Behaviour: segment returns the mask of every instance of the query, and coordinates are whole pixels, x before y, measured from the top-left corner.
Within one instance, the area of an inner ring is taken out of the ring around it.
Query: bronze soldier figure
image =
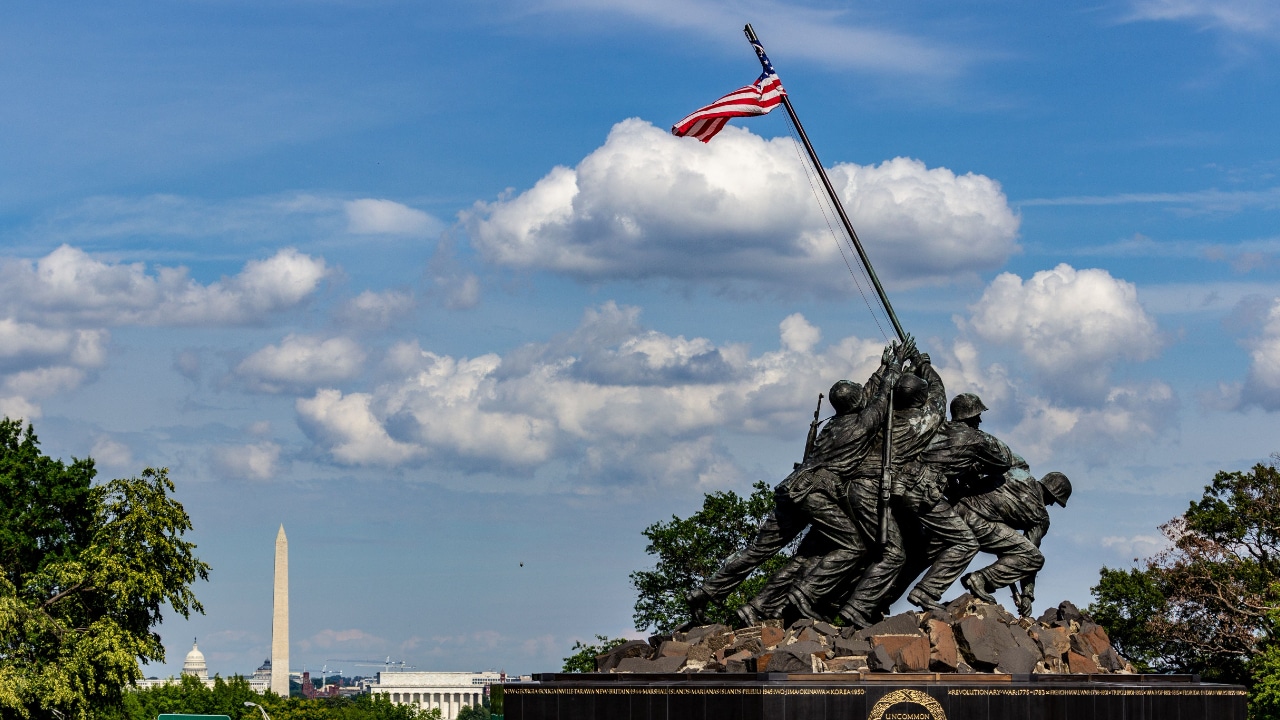
[[[961,478],[1002,473],[1013,465],[1015,455],[1002,441],[978,429],[981,411],[986,409],[976,395],[967,393],[955,397],[950,405],[952,420],[943,424],[908,472],[904,472],[900,506],[902,511],[912,516],[925,538],[924,556],[928,563],[927,571],[908,596],[909,601],[924,609],[940,606],[941,597],[967,567],[979,550],[980,544],[970,527],[951,505],[944,495],[949,483]],[[909,582],[910,577],[902,577],[902,582]]]
[[[906,344],[886,346],[880,368],[869,379],[865,388],[849,381],[839,381],[830,389],[829,400],[837,412],[818,435],[811,456],[775,488],[775,510],[764,520],[750,545],[727,559],[718,571],[686,599],[697,621],[710,601],[722,601],[760,565],[796,538],[806,527],[810,528],[808,537],[819,539],[828,551],[819,564],[827,563],[838,577],[838,569],[852,565],[866,553],[865,543],[843,505],[839,477],[861,462],[887,412],[889,390],[897,382],[906,358],[915,352],[909,337]],[[743,624],[752,624],[758,620],[756,606],[748,604],[738,611]],[[824,592],[825,588],[810,589],[802,582],[792,586],[791,595]]]
[[[1039,546],[1051,523],[1046,506],[1056,503],[1065,507],[1071,493],[1070,480],[1063,473],[1052,472],[1037,481],[1022,463],[1006,472],[991,488],[959,497],[956,502],[956,510],[972,529],[982,551],[997,555],[995,563],[964,576],[962,583],[974,596],[988,602],[996,602],[993,593],[1001,587],[1011,586],[1018,611],[1024,617],[1031,616],[1036,575],[1045,562]]]
[[[902,375],[894,389],[892,435],[893,458],[890,470],[896,486],[904,471],[914,466],[915,459],[930,441],[945,417],[945,389],[927,354],[919,353],[913,362],[914,372]],[[902,532],[896,511],[887,516],[886,538],[874,560],[864,571],[838,614],[846,624],[862,628],[873,624],[881,613],[881,606],[891,604],[896,598],[888,598],[907,559]],[[880,486],[883,462],[881,455],[883,437],[878,434],[865,459],[851,474],[848,485],[850,507],[858,527],[867,539],[876,539],[880,532]]]

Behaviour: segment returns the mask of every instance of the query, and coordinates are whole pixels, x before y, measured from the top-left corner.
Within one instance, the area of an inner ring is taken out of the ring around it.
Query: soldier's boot
[[[855,608],[846,606],[839,612],[838,616],[845,626],[857,630],[864,629],[873,625],[876,622],[866,614]]]
[[[992,593],[985,577],[979,571],[975,571],[964,576],[961,580],[962,585],[976,598],[990,604],[998,604],[997,600]]]
[[[760,620],[756,608],[750,603],[746,603],[736,611],[736,615],[741,624],[741,627],[751,627],[760,624]]]
[[[700,586],[689,593],[686,598],[686,602],[689,608],[691,616],[691,620],[701,625],[707,624],[705,614],[706,609],[712,598],[704,587]]]
[[[804,592],[794,591],[788,594],[788,599],[795,610],[803,618],[818,621],[826,621],[825,617],[815,609],[807,596]]]
[[[908,595],[908,602],[926,611],[935,609],[940,610],[944,609],[940,602],[940,598],[934,598],[921,588],[916,587]]]

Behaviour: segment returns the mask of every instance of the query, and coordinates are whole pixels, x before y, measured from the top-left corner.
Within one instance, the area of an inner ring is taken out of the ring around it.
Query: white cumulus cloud
[[[516,268],[552,270],[585,279],[669,277],[691,282],[749,281],[773,288],[852,292],[840,251],[817,204],[790,138],[767,140],[741,128],[729,127],[709,144],[675,136],[640,119],[629,119],[614,126],[605,143],[573,168],[556,167],[530,189],[509,198],[480,204],[463,218],[472,242],[489,261]],[[840,163],[828,171],[881,275],[907,282],[935,282],[966,273],[996,268],[1017,250],[1019,218],[1010,208],[998,182],[984,176],[925,166],[920,160],[899,157],[871,167]]]
[[[1263,322],[1261,333],[1250,342],[1250,366],[1246,380],[1240,391],[1239,403],[1241,407],[1259,407],[1271,411],[1280,410],[1280,298],[1275,298]]]
[[[99,325],[231,325],[259,322],[268,314],[294,307],[309,298],[329,271],[323,259],[312,257],[289,247],[266,259],[248,261],[239,274],[204,285],[190,278],[186,268],[158,266],[149,272],[144,263],[122,263],[97,259],[80,249],[65,244],[38,260],[10,259],[0,262],[0,308],[11,317],[47,322]]]
[[[219,473],[236,477],[263,480],[270,479],[277,474],[282,448],[276,443],[269,441],[262,441],[245,445],[228,445],[212,448],[209,453],[213,468]]]
[[[392,439],[370,407],[373,398],[367,393],[352,393],[345,396],[336,389],[321,389],[311,399],[301,398],[294,403],[302,428],[327,448],[337,462],[354,465],[398,465],[421,455],[418,447]]]
[[[358,343],[347,337],[320,338],[315,336],[290,334],[277,345],[269,345],[251,354],[237,365],[234,373],[255,390],[273,393],[284,392],[297,389],[310,389],[354,377],[360,372],[366,355]]]
[[[81,367],[96,367],[102,365],[105,360],[109,332],[103,330],[69,330],[45,328],[34,324],[16,321],[11,318],[0,318],[0,370],[25,370],[60,361]]]
[[[671,335],[640,326],[638,308],[607,304],[587,310],[575,331],[550,343],[528,345],[504,356],[452,357],[425,350],[413,342],[391,348],[382,366],[388,380],[367,392],[344,393],[330,388],[297,402],[300,425],[337,461],[346,464],[395,465],[432,458],[450,461],[472,469],[529,472],[550,461],[566,461],[583,484],[693,482],[702,487],[725,487],[744,475],[720,445],[720,432],[789,435],[803,426],[814,396],[842,377],[863,381],[877,367],[883,344],[851,336],[820,347],[820,330],[796,314],[779,323],[779,349],[753,355],[746,346]]]
[[[1033,464],[1054,459],[1065,449],[1084,450],[1090,463],[1101,464],[1118,455],[1131,454],[1135,447],[1160,437],[1176,425],[1179,401],[1171,386],[1159,379],[1117,385],[1105,384],[1096,395],[1062,397],[1029,378],[1012,373],[1000,363],[985,364],[976,345],[968,339],[957,339],[950,347],[931,353],[951,397],[963,392],[977,393],[989,409],[983,416],[989,421],[982,429],[995,433]]]
[[[1051,459],[1060,449],[1069,448],[1081,451],[1088,462],[1101,465],[1117,454],[1130,454],[1138,443],[1152,441],[1176,426],[1179,401],[1171,386],[1159,379],[1148,382],[1108,387],[1103,398],[1093,405],[1078,405],[1059,403],[1043,396],[1027,393],[1019,396],[1017,412],[1020,416],[1018,423],[1005,439],[1015,449],[1031,461]]]
[[[131,449],[126,445],[107,436],[100,436],[95,439],[89,455],[95,460],[99,467],[115,468],[128,470],[133,463],[133,457]]]
[[[412,292],[403,290],[389,290],[381,292],[366,290],[345,303],[336,314],[339,321],[353,329],[366,328],[384,328],[390,325],[392,321],[409,313],[414,307],[414,297]]]
[[[1168,549],[1170,542],[1164,535],[1138,534],[1131,536],[1105,536],[1100,539],[1100,544],[1104,547],[1114,551],[1120,556],[1137,560],[1149,557]]]
[[[782,343],[785,348],[803,353],[808,352],[821,340],[821,331],[806,320],[802,314],[796,313],[784,319],[780,325]]]
[[[971,316],[965,325],[981,338],[994,343],[1012,346],[1048,381],[1071,394],[1102,395],[1112,365],[1121,359],[1140,361],[1156,356],[1162,345],[1155,320],[1139,304],[1136,286],[1099,269],[1076,269],[1063,263],[1051,270],[1039,271],[1026,281],[1013,273],[1002,273],[992,281],[976,304],[970,307]]]
[[[389,200],[365,198],[344,202],[344,208],[348,221],[348,231],[355,234],[377,234],[424,235],[441,229],[441,223],[426,212]]]
[[[0,318],[0,410],[10,417],[22,417],[30,420],[41,416],[40,400],[78,387],[106,362],[109,332],[101,329],[75,329],[49,328],[8,318]]]

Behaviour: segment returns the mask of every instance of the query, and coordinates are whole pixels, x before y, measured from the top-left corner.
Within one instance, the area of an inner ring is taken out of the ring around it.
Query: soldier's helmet
[[[832,385],[828,393],[828,401],[838,414],[845,414],[858,409],[864,404],[863,389],[862,385],[848,380],[841,380]]]
[[[972,393],[963,393],[953,398],[950,404],[950,408],[951,420],[956,422],[974,417],[988,409],[976,394]]]
[[[898,410],[919,407],[923,405],[928,396],[928,383],[916,375],[908,373],[902,375],[897,382],[893,391],[893,407]]]
[[[1072,487],[1070,481],[1063,473],[1057,472],[1050,472],[1041,478],[1040,482],[1045,489],[1059,505],[1065,507],[1072,491]]]

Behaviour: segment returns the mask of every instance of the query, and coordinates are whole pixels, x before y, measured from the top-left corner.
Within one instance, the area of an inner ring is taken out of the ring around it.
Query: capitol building
[[[193,676],[207,687],[212,688],[215,682],[208,677],[208,670],[204,655],[198,648],[197,642],[193,639],[193,645],[191,650],[185,657],[181,676]],[[139,689],[143,689],[170,684],[176,684],[181,681],[175,677],[163,678],[148,678],[140,679],[135,683]]]

